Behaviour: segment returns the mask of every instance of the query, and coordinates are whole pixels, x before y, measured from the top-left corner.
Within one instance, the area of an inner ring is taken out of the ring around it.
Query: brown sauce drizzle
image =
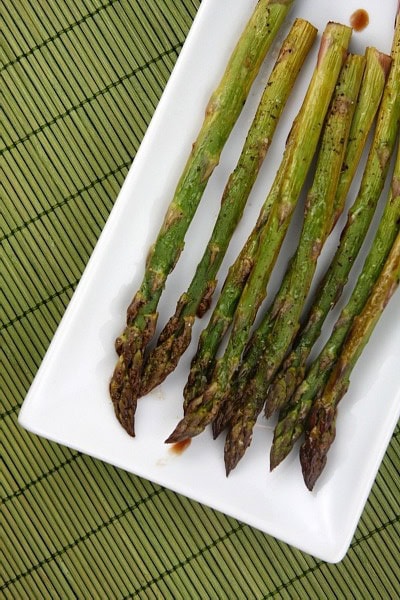
[[[179,442],[174,443],[169,450],[175,454],[182,454],[182,453],[191,443],[191,438],[187,438]]]
[[[360,32],[367,27],[369,23],[369,15],[367,11],[363,9],[358,9],[351,15],[350,20],[350,24],[354,31]]]

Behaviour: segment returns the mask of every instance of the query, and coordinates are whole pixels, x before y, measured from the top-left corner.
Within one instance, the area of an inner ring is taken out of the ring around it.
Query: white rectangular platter
[[[340,408],[337,437],[328,458],[328,463],[312,494],[305,489],[296,450],[275,472],[269,474],[269,452],[274,425],[259,418],[251,448],[233,473],[226,479],[223,461],[223,439],[213,442],[209,431],[196,438],[180,456],[163,443],[182,415],[182,391],[201,327],[206,324],[207,316],[195,325],[192,343],[176,370],[157,390],[139,401],[136,419],[136,438],[130,438],[116,421],[107,388],[116,360],[114,340],[124,327],[125,311],[142,278],[146,253],[157,233],[192,144],[201,125],[208,98],[219,81],[232,50],[255,5],[255,0],[203,0],[182,52],[110,216],[80,282],[33,383],[19,415],[19,423],[28,430],[136,474],[230,515],[325,561],[337,562],[345,555],[398,418],[400,406],[400,293],[396,294],[386,310],[353,374],[351,387]],[[160,305],[160,328],[172,313],[179,295],[186,289],[212,228],[225,182],[234,167],[249,126],[280,45],[295,17],[302,16],[319,28],[319,37],[329,19],[348,24],[351,13],[360,7],[360,1],[298,0],[269,54],[207,188],[199,210],[188,233],[185,251],[169,280]],[[271,148],[252,193],[242,221],[230,247],[219,278],[220,284],[252,227],[278,167],[290,126],[299,108],[315,64],[319,42],[318,38],[288,102]],[[362,33],[354,33],[350,51],[362,53],[369,44],[389,53],[397,0],[364,0],[361,6],[369,12],[370,24]],[[271,299],[297,239],[301,217],[301,205],[296,213],[268,290]],[[321,256],[320,268],[325,267],[336,246],[342,219]],[[350,276],[353,284],[366,253],[365,247]],[[355,197],[359,176],[349,194],[350,201]],[[349,296],[346,288],[343,300]]]

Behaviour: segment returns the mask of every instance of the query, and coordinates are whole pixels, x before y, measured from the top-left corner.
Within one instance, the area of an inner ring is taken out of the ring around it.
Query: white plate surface
[[[223,439],[213,443],[209,430],[200,436],[180,455],[174,455],[164,441],[182,415],[182,390],[201,327],[208,317],[194,327],[194,340],[177,369],[165,383],[138,404],[135,440],[128,436],[116,421],[108,393],[108,384],[115,362],[114,340],[123,328],[126,308],[141,281],[147,249],[155,237],[202,119],[207,100],[221,77],[229,55],[255,4],[255,0],[204,0],[145,137],[102,234],[20,412],[19,421],[28,430],[137,474],[221,511],[324,560],[338,562],[346,552],[399,415],[400,399],[400,293],[392,299],[353,375],[351,387],[340,408],[337,439],[329,454],[328,464],[313,493],[308,492],[303,483],[297,451],[270,475],[268,465],[273,424],[259,420],[251,447],[235,471],[226,479],[223,461]],[[361,6],[358,0],[333,3],[329,0],[298,0],[264,65],[209,184],[199,210],[186,239],[190,240],[168,284],[160,305],[160,327],[172,312],[179,294],[185,290],[213,226],[224,185],[234,165],[280,45],[295,16],[307,17],[321,32],[329,19],[348,24],[351,13]],[[222,267],[220,282],[251,229],[277,169],[290,126],[299,107],[314,67],[319,37],[283,114],[272,146],[250,198],[247,209]],[[350,50],[363,53],[368,44],[390,52],[396,0],[366,0],[361,4],[370,14],[370,24],[362,33],[354,33]],[[295,215],[270,285],[269,298],[273,295],[287,259],[294,247],[302,210]],[[338,243],[337,229],[320,259],[323,266]],[[358,260],[351,278],[352,283],[361,264]],[[356,192],[359,178],[350,192],[350,200]]]

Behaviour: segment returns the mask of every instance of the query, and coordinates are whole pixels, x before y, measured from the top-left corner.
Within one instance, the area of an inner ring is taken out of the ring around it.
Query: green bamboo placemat
[[[1,84],[4,111],[2,148],[1,277],[5,294],[1,323],[2,525],[3,529],[1,594],[6,598],[116,598],[394,598],[398,592],[397,560],[399,527],[399,428],[394,434],[348,554],[340,565],[329,565],[316,560],[232,519],[137,477],[23,431],[16,422],[19,408],[81,275],[147,127],[198,8],[200,0],[108,0],[6,0],[2,3],[3,25]]]

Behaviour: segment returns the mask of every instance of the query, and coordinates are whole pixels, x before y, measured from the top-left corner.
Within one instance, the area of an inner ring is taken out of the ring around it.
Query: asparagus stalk
[[[225,447],[225,463],[227,475],[237,465],[251,441],[253,428],[264,403],[266,386],[282,360],[299,326],[300,315],[313,278],[318,257],[329,232],[334,209],[334,202],[351,125],[365,65],[364,56],[349,55],[342,69],[325,125],[313,182],[306,199],[304,220],[298,247],[290,262],[279,290],[272,305],[248,344],[237,378],[238,386],[234,395],[235,401],[231,401],[222,406],[213,425],[214,436],[218,435],[226,421],[230,421]]]
[[[395,241],[390,254],[365,306],[362,311],[354,320],[336,364],[332,371],[322,396],[317,399],[310,412],[304,441],[300,449],[300,458],[304,480],[308,489],[312,490],[326,464],[328,451],[335,438],[337,410],[338,403],[347,391],[350,383],[350,376],[381,315],[400,282],[400,232]],[[400,179],[397,179],[397,191],[392,192],[400,196]]]
[[[270,457],[271,470],[277,466],[287,455],[303,431],[303,424],[314,397],[323,383],[323,372],[317,378],[318,362],[314,363],[309,375],[303,383],[299,384],[299,372],[301,382],[305,369],[305,361],[315,340],[319,335],[323,321],[319,317],[320,313],[327,314],[346,283],[351,266],[354,262],[368,229],[385,181],[391,156],[393,152],[400,119],[400,17],[398,12],[392,49],[392,62],[378,114],[376,128],[363,175],[358,195],[350,211],[340,244],[325,276],[316,302],[311,310],[307,323],[304,336],[295,348],[294,360],[291,367],[291,354],[283,376],[278,380],[284,384],[280,386],[271,386],[274,395],[268,396],[267,401],[273,401],[284,407],[280,415],[275,431]],[[290,400],[284,405],[279,398],[287,399],[285,388],[291,384],[295,383],[295,392],[289,396]]]
[[[258,309],[266,294],[266,286],[285,234],[315,151],[339,72],[344,62],[351,35],[351,29],[343,25],[329,22],[323,34],[317,64],[303,104],[291,130],[280,167],[271,191],[277,201],[273,203],[268,219],[258,235],[257,229],[257,251],[254,256],[252,268],[242,292],[234,316],[231,335],[224,355],[217,361],[211,382],[201,396],[193,399],[186,407],[185,415],[167,441],[174,442],[199,434],[215,417],[224,396],[228,393],[231,378],[239,364],[241,356]]]
[[[130,435],[134,436],[134,422],[144,350],[154,334],[157,318],[157,306],[168,275],[174,267],[183,248],[185,234],[199,203],[207,182],[218,162],[223,147],[240,113],[259,68],[291,5],[293,0],[259,0],[231,56],[224,74],[207,106],[204,121],[180,179],[156,240],[149,253],[142,282],[127,311],[127,322],[125,330],[116,340],[116,350],[119,357],[110,384],[110,393],[117,418]]]
[[[314,401],[322,392],[336,361],[354,319],[362,310],[381,271],[396,237],[400,230],[400,196],[399,192],[400,170],[400,155],[398,151],[391,191],[374,240],[359,277],[347,304],[341,312],[330,337],[319,355],[312,364],[306,377],[296,390],[287,407],[283,410],[275,429],[273,442],[270,455],[270,465],[272,469],[279,464],[288,453],[303,432],[306,420]]]
[[[298,74],[315,38],[317,31],[308,21],[296,19],[281,49],[260,101],[257,111],[249,131],[237,165],[230,177],[223,193],[220,211],[210,239],[188,290],[179,299],[175,313],[169,320],[161,333],[156,346],[151,352],[146,361],[142,377],[141,394],[146,394],[165,379],[168,374],[174,370],[180,358],[190,343],[192,327],[196,316],[202,317],[209,308],[217,282],[216,276],[233,233],[242,215],[246,202],[271,143],[278,122]]]
[[[319,289],[310,312],[296,339],[294,346],[269,387],[267,394],[267,402],[279,406],[283,406],[287,403],[304,376],[305,362],[315,342],[319,336],[324,320],[339,298],[342,285],[338,285],[338,281],[345,281],[355,259],[341,260],[339,255],[335,263],[335,268],[330,269]],[[335,210],[332,222],[333,227],[344,206],[345,200],[364,147],[366,139],[378,109],[391,61],[390,57],[377,51],[373,48],[368,48],[366,52],[366,66],[358,102],[352,124],[345,158],[335,200]],[[348,249],[352,247],[350,242]]]

